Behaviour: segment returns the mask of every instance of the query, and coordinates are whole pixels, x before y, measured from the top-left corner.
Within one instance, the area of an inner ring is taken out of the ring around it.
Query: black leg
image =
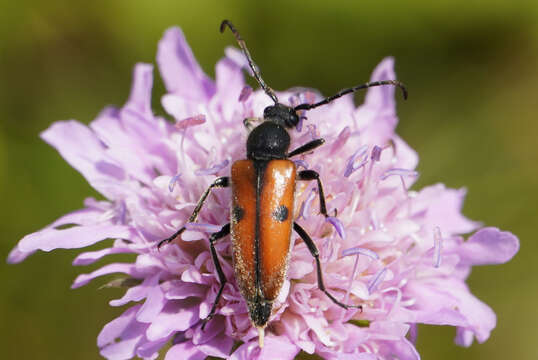
[[[210,319],[214,316],[218,302],[219,302],[224,286],[227,280],[221,267],[214,245],[216,241],[230,234],[230,222],[221,228],[221,230],[215,233],[211,234],[209,241],[210,241],[210,247],[212,259],[218,274],[220,283],[220,287],[212,307],[207,317],[203,321],[202,330],[204,330],[205,326]]]
[[[313,170],[304,170],[299,172],[297,179],[300,180],[316,180],[317,182],[319,192],[320,206],[320,212],[326,217],[328,217],[324,193],[321,181],[317,172]]]
[[[294,150],[287,155],[288,158],[302,153],[307,152],[316,148],[322,145],[326,141],[322,138],[320,138],[311,141],[305,144]]]
[[[206,199],[213,188],[224,187],[229,187],[229,177],[219,177],[208,187],[199,200],[193,212],[189,218],[187,222],[192,222],[196,221],[199,213]],[[175,239],[182,234],[186,230],[185,225],[171,236],[163,240],[158,243],[158,248],[165,244],[169,243]]]
[[[300,236],[307,246],[312,255],[315,259],[317,267],[317,273],[318,285],[319,289],[323,291],[334,303],[341,307],[345,309],[352,308],[356,308],[362,310],[362,305],[348,305],[344,304],[339,301],[331,294],[327,291],[323,282],[322,272],[319,257],[319,253],[317,248],[313,241],[305,230],[300,226],[294,222],[293,226],[296,233]]]

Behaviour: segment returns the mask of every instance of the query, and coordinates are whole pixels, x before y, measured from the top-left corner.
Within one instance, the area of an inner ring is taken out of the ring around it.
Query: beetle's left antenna
[[[262,78],[258,66],[254,62],[246,46],[245,41],[241,37],[239,33],[232,23],[227,20],[223,20],[220,26],[220,32],[223,33],[227,25],[234,35],[242,51],[247,58],[249,66],[253,72],[255,78],[265,92],[277,105],[278,99],[273,89],[266,84]]]

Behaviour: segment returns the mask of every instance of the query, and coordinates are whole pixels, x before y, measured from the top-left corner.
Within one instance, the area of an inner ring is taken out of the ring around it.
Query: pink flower
[[[176,120],[176,125],[151,113],[152,65],[138,64],[135,68],[133,86],[128,100],[122,108],[106,108],[88,127],[74,120],[55,123],[41,135],[107,200],[86,199],[82,209],[66,215],[45,228],[22,239],[9,255],[9,262],[18,263],[37,250],[85,247],[109,239],[116,239],[101,250],[81,253],[72,264],[89,265],[111,254],[136,253],[135,263],[110,263],[91,273],[78,276],[72,287],[80,287],[100,276],[113,273],[124,274],[108,286],[126,286],[124,297],[109,302],[111,306],[128,306],[124,313],[106,325],[97,338],[101,354],[107,359],[154,358],[165,344],[173,342],[164,359],[202,359],[208,356],[236,359],[293,359],[300,350],[329,359],[419,359],[418,353],[407,336],[419,323],[456,326],[458,345],[469,346],[474,338],[483,343],[496,325],[494,311],[471,294],[465,282],[472,265],[505,263],[519,250],[516,236],[493,228],[481,228],[466,240],[460,235],[477,230],[480,225],[465,218],[460,212],[465,190],[446,189],[441,183],[418,191],[408,190],[416,178],[417,154],[394,132],[397,122],[393,87],[369,88],[364,105],[356,108],[350,95],[305,113],[301,131],[292,131],[292,149],[321,136],[327,144],[297,159],[297,166],[317,170],[324,182],[328,211],[339,215],[326,221],[319,213],[315,183],[300,183],[297,188],[295,217],[318,244],[326,286],[340,301],[363,305],[364,311],[341,309],[318,289],[314,261],[303,241],[296,241],[291,254],[288,278],[274,307],[263,349],[258,348],[256,329],[251,326],[246,307],[233,278],[230,241],[226,238],[216,244],[227,282],[216,315],[202,332],[200,320],[207,317],[220,285],[209,251],[208,234],[229,221],[230,190],[214,190],[197,220],[180,240],[157,250],[156,244],[184,225],[200,195],[216,177],[228,175],[232,161],[245,158],[245,118],[260,116],[272,100],[261,91],[246,87],[243,76],[244,58],[232,48],[216,67],[216,82],[207,77],[198,65],[179,28],[168,29],[159,45],[157,60],[167,91],[162,100],[163,107]],[[312,90],[280,92],[278,97],[287,104],[317,101],[322,97]],[[392,58],[387,58],[375,69],[371,81],[395,78]]]

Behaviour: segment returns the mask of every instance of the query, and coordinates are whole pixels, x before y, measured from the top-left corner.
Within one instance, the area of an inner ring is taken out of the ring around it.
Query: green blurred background
[[[153,62],[159,38],[167,27],[180,24],[202,68],[213,77],[215,64],[226,46],[235,44],[230,32],[220,36],[217,26],[224,17],[236,23],[269,84],[278,90],[300,85],[318,88],[325,94],[368,80],[373,67],[386,55],[395,55],[398,77],[408,85],[411,97],[404,103],[399,100],[399,133],[419,153],[421,178],[416,188],[441,181],[455,188],[466,186],[469,191],[463,212],[470,218],[514,232],[521,240],[521,252],[507,265],[475,268],[468,282],[473,292],[496,311],[499,323],[487,343],[464,349],[453,345],[454,328],[420,326],[418,348],[424,359],[538,359],[538,285],[535,266],[538,247],[535,237],[538,178],[536,139],[538,132],[538,4],[537,0],[341,1],[330,3],[326,0],[249,2],[231,1],[199,1],[195,4],[179,1],[137,1],[129,0],[72,2],[65,0],[1,2],[0,13],[0,221],[2,258],[25,234],[36,231],[66,212],[80,208],[85,197],[95,195],[83,178],[62,160],[57,153],[38,138],[38,134],[56,120],[75,118],[88,124],[106,104],[123,104],[128,94],[133,66],[138,61]],[[50,254],[38,253],[19,265],[0,264],[2,287],[0,299],[0,359],[99,359],[96,337],[102,326],[123,311],[106,304],[121,293],[97,288],[105,282],[101,279],[73,292],[69,287],[76,275],[100,267],[74,268],[69,264],[79,251],[56,251]],[[157,77],[154,94],[156,110],[162,111],[158,100],[163,91],[162,81]]]

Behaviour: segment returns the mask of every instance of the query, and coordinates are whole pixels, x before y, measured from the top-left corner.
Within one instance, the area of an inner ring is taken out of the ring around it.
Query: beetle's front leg
[[[312,150],[324,144],[325,140],[322,138],[318,138],[307,143],[294,150],[287,154],[287,157],[292,157]]]
[[[196,221],[197,217],[203,206],[206,199],[210,193],[213,188],[220,188],[229,186],[229,177],[219,177],[208,187],[199,200],[193,212],[187,221],[188,223]],[[169,243],[175,239],[179,236],[187,229],[183,226],[171,236],[163,240],[158,243],[158,248],[165,244]]]

